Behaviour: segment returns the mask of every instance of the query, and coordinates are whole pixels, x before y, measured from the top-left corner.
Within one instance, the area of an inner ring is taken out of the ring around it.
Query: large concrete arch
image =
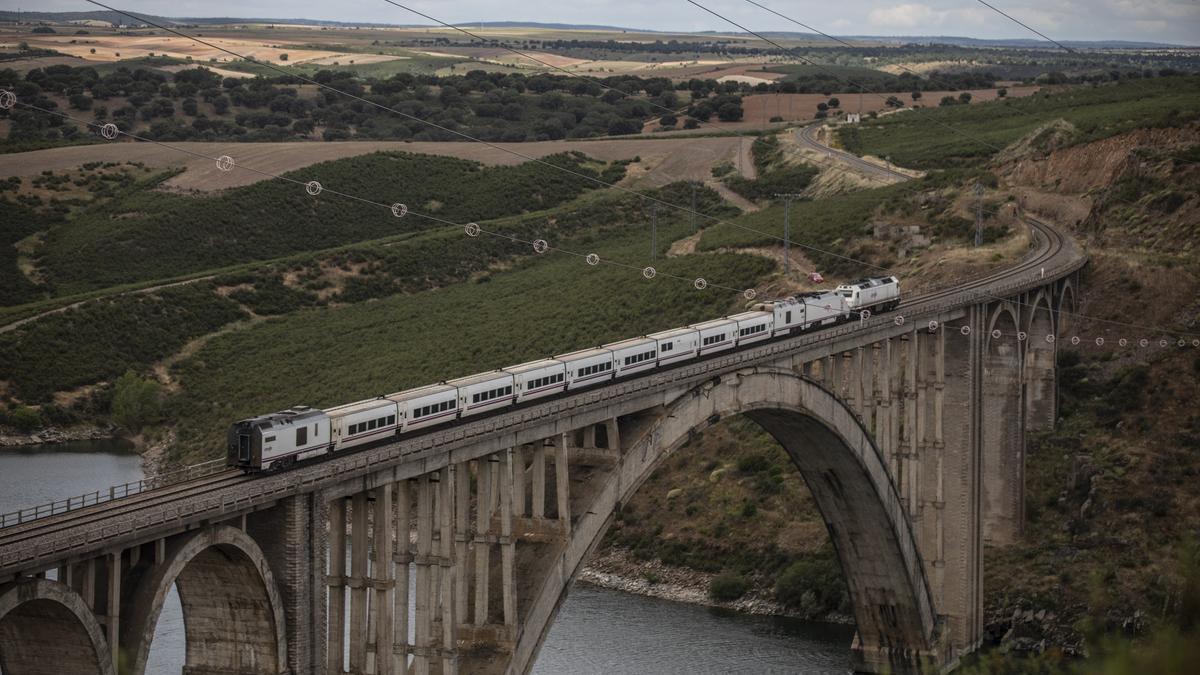
[[[620,504],[629,499],[662,462],[689,439],[726,416],[742,414],[758,423],[781,443],[805,479],[823,515],[846,578],[858,628],[853,649],[860,668],[874,672],[914,672],[945,659],[939,652],[941,631],[918,545],[884,458],[856,415],[827,389],[791,371],[760,367],[718,377],[666,401],[632,447],[623,448],[621,463],[605,491],[580,522],[562,559],[563,575],[553,574],[538,599],[554,606],[542,617],[535,601],[516,649],[510,672],[527,672],[557,610],[588,553],[598,545]]]
[[[1053,302],[1043,288],[1035,297],[1028,312],[1025,330],[1028,336],[1025,345],[1024,374],[1026,410],[1026,429],[1033,431],[1052,429],[1057,415],[1056,402],[1056,335]]]
[[[1018,334],[1020,324],[1018,311],[1011,303],[1002,302],[990,314],[983,352],[983,381],[982,442],[984,517],[984,538],[990,543],[1002,545],[1016,541],[1023,528],[1024,474],[1024,450],[1022,388],[1022,352]]]
[[[12,675],[58,675],[62,673],[113,675],[113,660],[100,626],[82,598],[69,587],[59,582],[45,579],[29,579],[0,588],[0,672]]]
[[[187,641],[185,672],[199,674],[277,675],[286,670],[286,644],[283,605],[273,576],[262,550],[249,535],[232,526],[216,525],[179,537],[168,544],[165,560],[146,567],[136,588],[122,603],[121,651],[129,666],[121,670],[132,675],[144,675],[158,617],[172,585],[177,588],[181,601]]]

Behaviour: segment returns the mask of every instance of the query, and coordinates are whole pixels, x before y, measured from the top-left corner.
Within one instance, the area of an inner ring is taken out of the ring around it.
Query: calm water
[[[550,631],[533,671],[534,675],[585,675],[737,673],[847,673],[852,627],[741,615],[580,585],[572,590]],[[0,513],[105,488],[142,477],[140,458],[123,444],[107,441],[91,441],[0,451]],[[185,641],[179,599],[173,591],[159,619],[147,673],[181,673]]]

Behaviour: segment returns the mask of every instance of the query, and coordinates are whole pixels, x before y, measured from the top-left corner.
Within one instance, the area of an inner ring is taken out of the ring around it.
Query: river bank
[[[117,438],[119,429],[114,425],[80,425],[65,428],[55,427],[48,427],[29,433],[23,433],[10,429],[6,429],[0,435],[0,447],[17,447],[91,440],[103,440]]]
[[[726,602],[713,599],[709,594],[710,583],[716,575],[687,568],[664,565],[659,559],[639,560],[626,549],[618,547],[601,547],[580,573],[578,580],[597,587],[676,602],[728,610],[751,615],[782,617],[838,624],[853,624],[853,617],[833,613],[814,617],[776,602],[770,596],[768,591],[752,588],[736,600]]]

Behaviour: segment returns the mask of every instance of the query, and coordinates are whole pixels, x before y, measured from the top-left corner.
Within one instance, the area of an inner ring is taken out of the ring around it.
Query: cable
[[[634,195],[677,211],[700,216],[717,224],[724,224],[763,236],[782,241],[781,237],[734,222],[694,211],[689,208],[616,184],[611,184],[597,178],[583,174],[472,136],[398,110],[285,70],[268,62],[256,62],[288,77],[296,79],[412,120],[517,157],[568,173],[591,182]],[[236,52],[128,12],[111,7],[96,0],[85,0],[89,3],[209,47],[244,60],[253,60]],[[792,241],[796,246],[885,272],[891,272],[879,266],[796,241]]]
[[[322,88],[417,121],[512,155],[566,172],[596,183],[619,190],[686,213],[702,216],[718,224],[724,224],[783,242],[781,237],[733,222],[698,212],[634,190],[600,180],[571,170],[471,136],[413,116],[355,95],[295,74],[269,63],[262,63],[266,66],[286,76],[310,83]],[[251,60],[233,51],[179,31],[148,20],[137,15],[111,7],[95,0],[87,0],[89,3],[126,16],[218,50],[244,60]],[[871,263],[799,242],[793,242],[799,247],[891,274],[892,270]],[[693,0],[686,1],[787,52],[793,51],[701,5]],[[862,89],[862,86],[831,72],[832,76]],[[826,68],[804,57],[797,57],[808,63],[829,72]],[[958,133],[965,133],[951,126],[937,121],[938,124]],[[999,151],[997,147],[985,142],[989,146]]]
[[[537,253],[554,251],[585,259],[591,264],[602,263],[619,268],[641,270],[644,274],[648,268],[601,258],[595,254],[582,253],[551,245],[543,239],[529,240],[496,231],[484,229],[475,223],[462,224],[435,216],[410,210],[406,206],[404,213],[445,225],[464,229],[470,237],[482,234],[532,246]],[[194,157],[217,162],[220,168],[226,156],[216,157],[125,131],[111,123],[105,124],[84,120],[62,113],[16,100],[15,105],[83,124],[89,127],[115,129],[113,133],[125,136],[138,141],[151,143],[167,149]],[[314,195],[328,193],[365,204],[382,208],[395,214],[396,204],[386,204],[348,193],[325,187],[316,181],[305,181],[234,163],[227,168],[239,168],[263,177],[275,179],[304,187]],[[738,293],[750,299],[752,289],[740,289],[713,283],[702,279],[691,279],[656,270],[647,277],[661,276],[694,284],[702,280],[704,288],[711,287]]]
[[[1007,18],[1025,28],[1029,31],[1058,46],[1066,51],[1070,53],[1076,53],[1074,50],[1040,32],[1008,14],[984,0],[975,0],[980,4]]]

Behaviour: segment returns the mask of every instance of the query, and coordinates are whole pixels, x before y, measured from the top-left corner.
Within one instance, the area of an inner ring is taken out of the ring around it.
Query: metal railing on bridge
[[[121,484],[75,496],[7,513],[0,514],[0,529],[67,512],[136,495],[151,490],[183,482],[215,473],[225,467],[225,459],[221,458],[203,463]]]

